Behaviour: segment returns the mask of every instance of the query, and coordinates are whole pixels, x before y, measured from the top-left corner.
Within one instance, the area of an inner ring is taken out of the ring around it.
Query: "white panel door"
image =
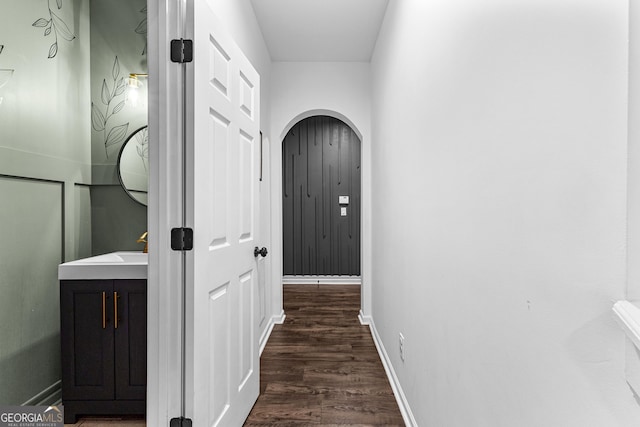
[[[194,50],[193,63],[188,65],[188,99],[193,99],[188,127],[189,154],[187,205],[194,232],[194,249],[188,253],[187,266],[188,313],[192,313],[187,326],[186,383],[186,412],[196,426],[240,426],[246,418],[259,394],[259,354],[257,328],[258,273],[254,250],[257,244],[259,141],[259,76],[235,43],[222,29],[211,9],[211,0],[192,0],[188,12],[192,14]]]

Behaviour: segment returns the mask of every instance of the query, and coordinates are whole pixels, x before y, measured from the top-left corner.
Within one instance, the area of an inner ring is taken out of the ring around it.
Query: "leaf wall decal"
[[[147,18],[145,17],[138,25],[135,30],[136,33],[142,35],[147,34]]]
[[[147,28],[148,23],[147,16],[146,17],[147,12],[147,8],[146,6],[141,10],[139,11],[144,14],[145,14],[145,15],[134,31],[137,34],[144,36],[144,47],[142,51],[142,55],[146,55],[147,47],[147,38],[146,36],[148,31]]]
[[[103,79],[100,96],[104,109],[92,101],[92,127],[95,131],[102,132],[102,137],[105,148],[105,156],[109,159],[109,148],[124,141],[129,126],[129,122],[118,126],[110,126],[109,123],[111,118],[122,111],[126,105],[126,101],[123,96],[127,87],[125,77],[120,76],[122,70],[120,66],[118,57],[115,56],[111,70],[112,83],[107,83],[106,78]],[[110,88],[114,89],[111,92]]]
[[[121,101],[120,103],[116,105],[116,106],[113,110],[112,114],[116,114],[121,111],[124,107],[126,103],[124,102],[126,101]]]
[[[112,128],[109,133],[105,142],[105,146],[110,146],[119,143],[123,141],[126,135],[128,128],[129,123],[127,123],[122,125]]]
[[[109,90],[106,80],[107,79],[103,79],[103,83],[101,93],[101,99],[103,103],[103,104],[108,105],[111,99],[110,97]]]
[[[116,55],[112,71],[112,76],[114,80],[116,80],[120,73],[120,69],[118,57]]]
[[[123,77],[121,77],[117,84],[115,92],[115,96],[118,96],[123,94],[126,88],[126,85]]]
[[[58,52],[58,36],[59,36],[68,41],[73,41],[76,37],[72,32],[67,25],[59,16],[55,14],[51,8],[51,1],[47,0],[46,3],[50,18],[51,19],[40,18],[33,22],[32,26],[35,27],[45,28],[44,33],[44,37],[48,36],[53,32],[55,36],[55,42],[50,46],[48,58],[54,58]],[[62,9],[63,0],[56,0],[58,10]]]
[[[50,21],[47,20],[43,18],[39,18],[39,19],[35,21],[32,25],[34,27],[47,27]]]
[[[55,42],[50,46],[48,58],[52,58],[56,56],[58,49],[58,47],[57,42]]]
[[[91,114],[92,126],[94,130],[99,131],[103,131],[105,127],[106,121],[104,116],[100,110],[95,106],[93,102],[91,104]]]
[[[58,17],[55,13],[51,12],[50,11],[53,23],[53,24],[58,34],[68,41],[72,41],[76,37],[69,29],[62,19]]]

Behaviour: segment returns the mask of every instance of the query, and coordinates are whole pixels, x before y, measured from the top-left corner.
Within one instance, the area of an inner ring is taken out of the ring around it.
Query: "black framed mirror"
[[[117,164],[118,178],[124,190],[132,199],[141,204],[147,206],[148,202],[148,127],[144,126],[131,133],[122,146],[118,157]]]

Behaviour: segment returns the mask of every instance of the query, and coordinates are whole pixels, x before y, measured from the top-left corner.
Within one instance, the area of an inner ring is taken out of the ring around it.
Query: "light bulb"
[[[138,88],[139,86],[139,81],[135,75],[130,75],[129,79],[128,80],[128,86],[131,88]]]
[[[131,87],[128,91],[127,98],[127,103],[134,107],[134,108],[138,106],[139,95],[139,91],[137,87]]]

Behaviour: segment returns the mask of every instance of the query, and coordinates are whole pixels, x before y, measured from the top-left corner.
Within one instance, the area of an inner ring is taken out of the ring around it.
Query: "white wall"
[[[638,51],[640,44],[640,8],[637,3],[630,2],[629,7],[630,18],[629,39],[629,69],[628,160],[628,213],[627,236],[627,300],[637,302],[640,298],[640,237],[640,124],[637,119],[640,106],[640,55]],[[627,338],[626,379],[633,388],[636,394],[640,395],[640,353],[629,339]]]
[[[612,302],[625,296],[627,70],[628,2],[623,0],[524,0],[516,3],[499,0],[391,0],[372,61],[373,263],[373,318],[419,426],[631,426],[640,423],[640,410],[624,380],[624,336],[611,317]],[[398,332],[405,334],[406,362],[399,360]]]
[[[638,50],[640,46],[640,8],[637,3],[630,2],[629,7],[630,12],[629,45],[629,78],[628,153],[628,264],[628,292],[627,299],[632,300],[640,300],[640,262],[636,261],[640,258],[640,123],[638,119],[640,111],[640,66],[640,54]]]
[[[280,281],[282,277],[282,143],[287,131],[300,120],[315,115],[329,115],[340,119],[354,128],[362,143],[362,240],[362,307],[365,315],[370,312],[371,250],[371,172],[370,67],[369,63],[350,62],[274,62],[272,66],[271,93],[272,92],[271,119],[272,211],[272,232],[277,238],[273,240],[273,282]]]

